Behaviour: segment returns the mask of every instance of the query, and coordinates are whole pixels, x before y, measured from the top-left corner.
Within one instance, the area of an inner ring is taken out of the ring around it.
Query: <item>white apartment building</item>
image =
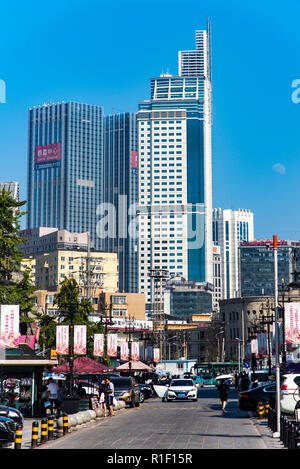
[[[195,41],[199,49],[199,54],[205,56],[205,66],[191,66],[186,61],[186,53],[179,54],[179,77],[166,74],[151,79],[151,99],[140,103],[137,115],[138,129],[138,162],[139,184],[138,223],[139,234],[138,247],[138,291],[146,293],[146,302],[150,303],[154,301],[153,281],[149,272],[155,269],[163,269],[168,271],[170,275],[179,275],[191,281],[213,283],[212,224],[211,140],[211,91],[209,58],[208,35],[206,31],[196,32],[196,38],[201,36],[204,41]]]
[[[215,246],[220,246],[221,264],[222,283],[223,299],[235,298],[238,294],[239,286],[239,246],[242,241],[254,241],[254,227],[253,212],[247,209],[238,209],[236,210],[216,208],[213,211],[213,242]]]

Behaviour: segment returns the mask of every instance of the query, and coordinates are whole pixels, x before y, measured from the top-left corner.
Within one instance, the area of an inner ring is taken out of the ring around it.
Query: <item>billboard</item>
[[[37,164],[42,163],[46,163],[54,161],[59,161],[61,158],[61,143],[54,143],[56,144],[52,144],[37,146],[35,148],[35,158],[34,162]]]
[[[18,339],[20,335],[19,330],[19,305],[1,305],[1,317],[0,340],[0,348],[18,348],[19,344]]]
[[[68,355],[69,353],[69,326],[56,326],[56,353],[59,355]]]
[[[285,342],[288,344],[300,344],[300,327],[299,323],[300,311],[300,303],[298,302],[286,303],[284,308],[285,320]]]
[[[86,340],[87,326],[85,325],[74,325],[74,354],[77,355],[86,355]]]
[[[97,357],[103,357],[104,353],[104,334],[94,334],[94,356]]]
[[[131,154],[131,166],[133,169],[137,169],[137,151],[132,151]]]

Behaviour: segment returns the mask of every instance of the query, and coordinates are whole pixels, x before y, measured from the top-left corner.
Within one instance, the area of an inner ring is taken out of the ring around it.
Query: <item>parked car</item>
[[[280,401],[281,411],[288,414],[294,414],[296,405],[298,401],[300,401],[299,387],[300,385],[300,373],[295,374],[291,373],[292,374],[284,374],[282,377],[280,397]]]
[[[130,377],[112,377],[110,378],[114,386],[114,393],[116,398],[122,400],[131,407],[138,407],[142,401],[141,400],[141,392],[139,386],[136,382],[134,378]]]
[[[24,422],[24,418],[21,412],[18,410],[14,408],[2,405],[0,405],[0,415],[1,417],[5,417],[11,419],[17,424],[21,425],[23,427]]]
[[[152,386],[149,384],[139,384],[140,394],[140,402],[144,402],[145,399],[148,399],[154,396],[154,392]]]
[[[183,400],[190,400],[197,401],[198,399],[197,392],[198,388],[197,387],[192,379],[173,379],[167,387],[165,394],[162,399],[162,401]]]
[[[272,407],[276,406],[275,405],[276,397],[276,383],[270,384],[259,386],[255,388],[240,392],[239,397],[238,406],[240,410],[247,410],[252,411],[256,410],[259,402],[269,402]]]
[[[0,447],[2,447],[10,444],[15,441],[16,424],[11,418],[3,417],[5,416],[0,416]]]

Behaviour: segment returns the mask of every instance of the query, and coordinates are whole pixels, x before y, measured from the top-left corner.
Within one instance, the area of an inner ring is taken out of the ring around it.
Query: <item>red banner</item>
[[[131,359],[134,360],[139,360],[139,342],[132,342],[131,347]]]
[[[69,353],[69,326],[56,326],[56,353],[59,355],[68,355]]]
[[[103,357],[104,353],[104,334],[94,334],[94,356],[97,357]]]
[[[153,348],[153,361],[157,363],[160,361],[160,349],[158,348]]]
[[[107,356],[116,357],[117,357],[117,334],[108,334],[107,337]]]
[[[77,355],[86,355],[86,336],[87,326],[85,325],[75,325],[74,328],[74,354]]]
[[[18,337],[20,336],[19,329],[19,305],[1,305],[1,318],[0,341],[0,348],[18,348],[19,344]]]
[[[120,345],[121,350],[120,357],[121,361],[127,361],[129,359],[128,346],[128,342],[124,342],[126,341],[122,342],[121,343],[121,347]]]

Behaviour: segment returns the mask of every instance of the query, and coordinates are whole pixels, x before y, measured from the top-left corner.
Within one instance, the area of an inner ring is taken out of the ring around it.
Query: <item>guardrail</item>
[[[104,412],[102,408],[97,408],[94,410],[87,410],[81,411],[75,414],[69,414],[63,413],[57,416],[49,416],[48,418],[44,418],[40,420],[35,420],[32,424],[31,445],[31,449],[34,449],[48,441],[60,438],[82,427],[86,427],[95,420],[104,417]],[[15,440],[14,449],[21,449],[22,441],[22,427],[18,425]],[[115,411],[125,408],[125,402],[121,401],[117,401],[117,405],[113,407]]]
[[[285,447],[292,450],[300,450],[300,423],[286,416],[281,415],[280,420],[280,439]],[[268,414],[268,426],[272,431],[276,431],[276,425],[277,421],[276,416],[276,410],[270,407]]]

